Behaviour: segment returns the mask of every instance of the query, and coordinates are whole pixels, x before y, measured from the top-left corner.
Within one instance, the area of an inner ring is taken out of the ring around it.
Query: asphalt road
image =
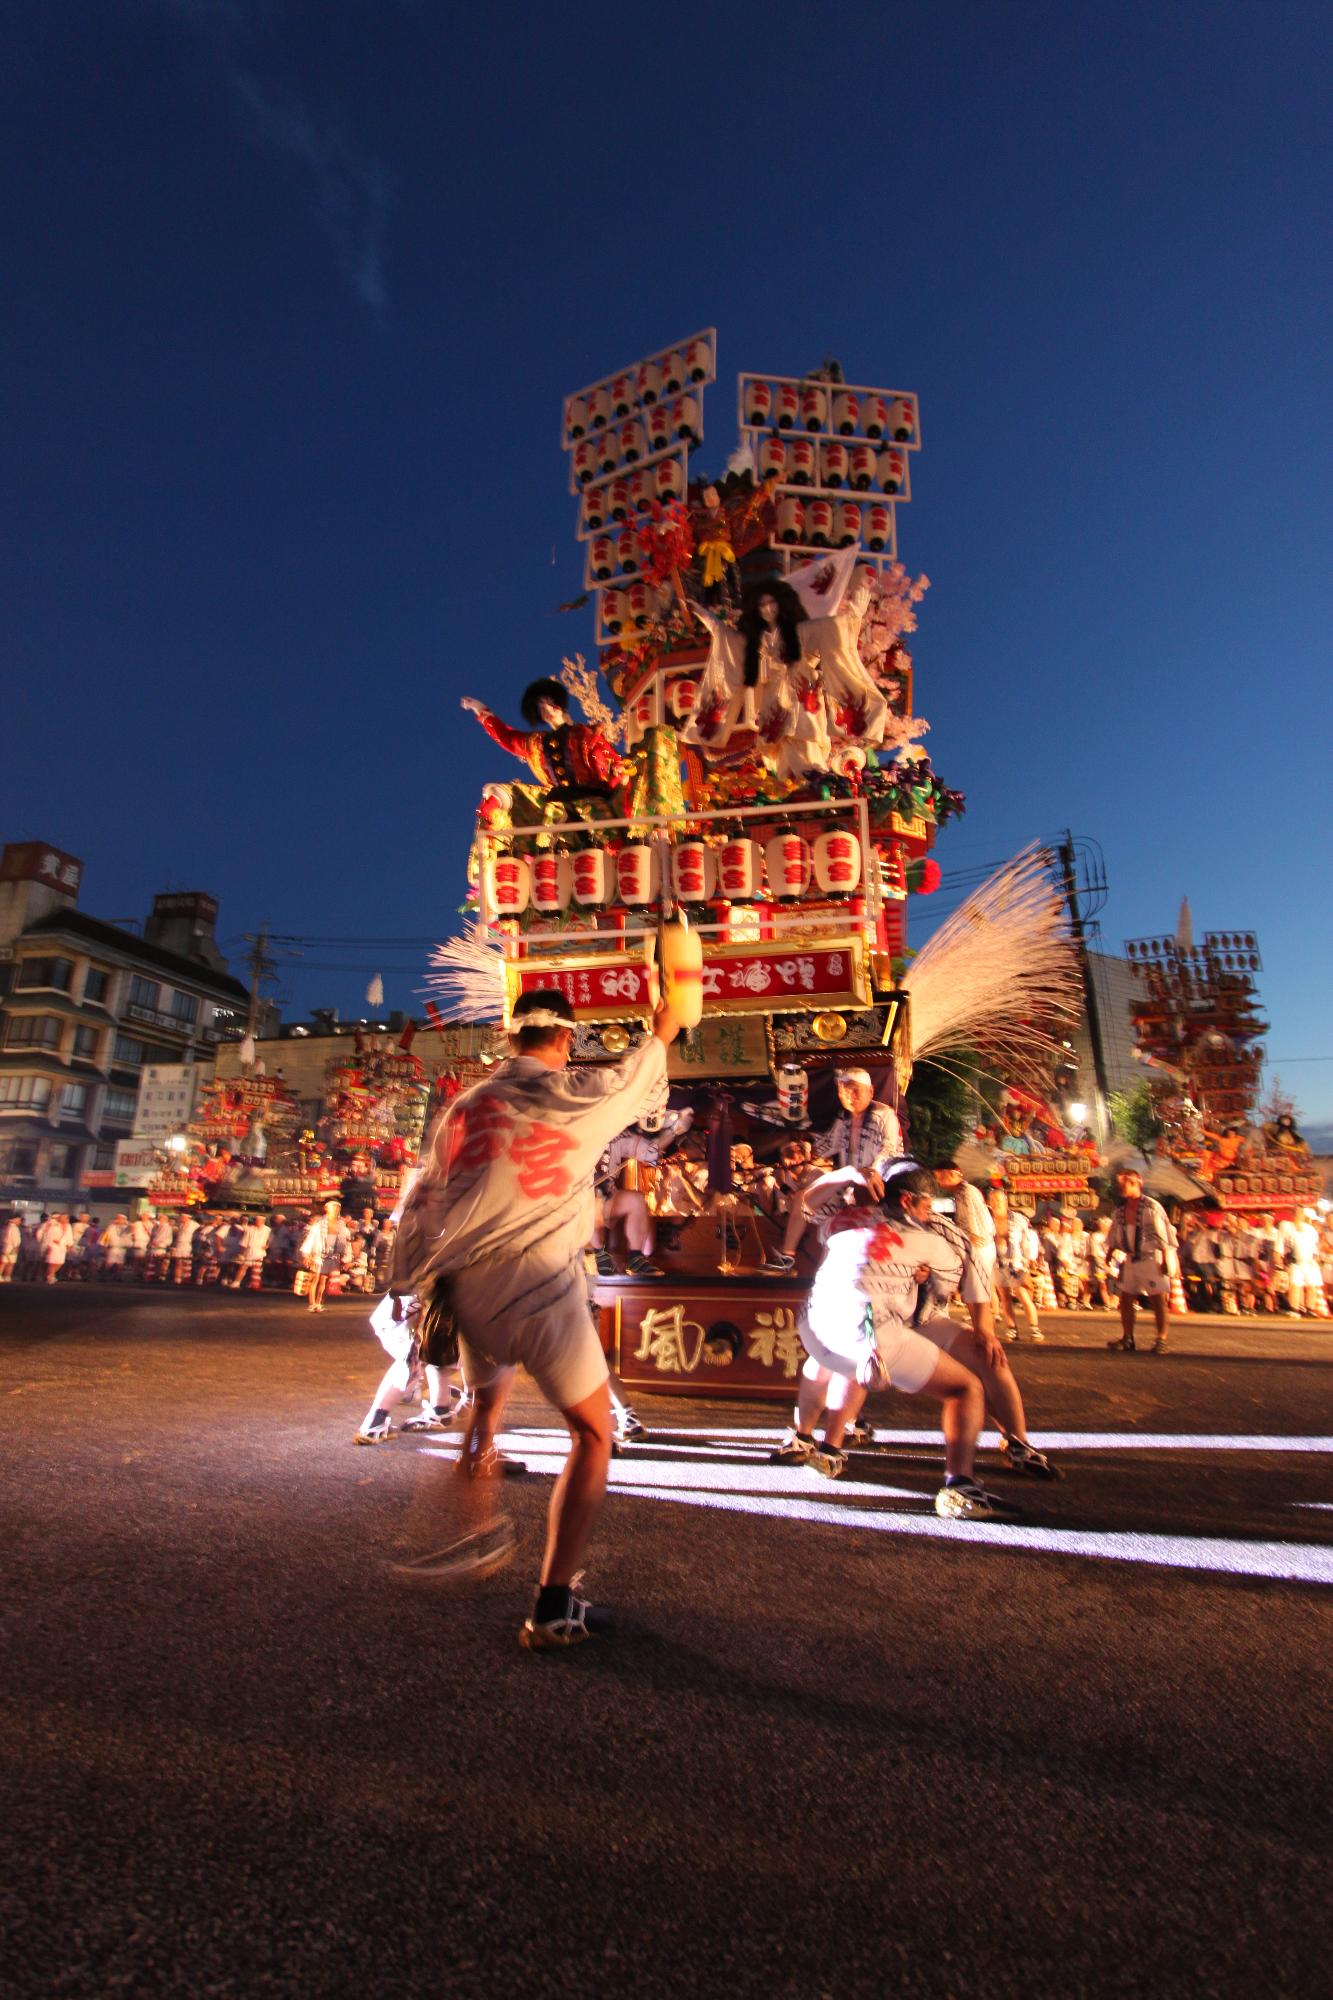
[[[0,1692],[0,1992],[7,1996],[210,1995],[850,1995],[1323,1994],[1328,1988],[1329,1658],[1333,1626],[1333,1332],[1195,1321],[1167,1357],[1108,1355],[1102,1318],[1055,1322],[1048,1346],[1014,1350],[1036,1435],[1055,1439],[1070,1477],[1055,1488],[1004,1481],[1030,1508],[1021,1526],[940,1524],[930,1510],[940,1459],[920,1406],[885,1400],[875,1414],[896,1440],[839,1486],[764,1461],[781,1413],[758,1405],[644,1402],[658,1438],[618,1462],[589,1581],[621,1614],[617,1636],[566,1656],[532,1658],[518,1648],[558,1444],[536,1399],[516,1400],[510,1439],[535,1469],[505,1488],[522,1540],[517,1564],[469,1593],[421,1594],[394,1587],[385,1562],[420,1536],[447,1439],[349,1445],[383,1360],[353,1302],[314,1319],[291,1301],[12,1287],[0,1292],[5,1644]]]

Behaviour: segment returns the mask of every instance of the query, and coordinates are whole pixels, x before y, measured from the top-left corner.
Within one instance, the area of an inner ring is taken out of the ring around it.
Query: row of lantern
[[[683,499],[685,480],[679,456],[672,456],[629,477],[616,478],[583,491],[579,530],[585,537],[611,524],[625,521],[637,514],[647,514],[656,500],[665,504]]]
[[[850,502],[836,502],[824,499],[802,500],[785,493],[777,502],[776,540],[783,545],[822,548],[849,547],[860,541],[871,552],[880,553],[893,547],[894,523],[892,506],[887,503],[875,503],[865,506]]]
[[[790,430],[851,437],[859,434],[873,440],[888,439],[909,445],[916,441],[918,427],[914,397],[894,396],[878,392],[862,393],[815,383],[771,382],[750,376],[744,380],[743,395],[744,422],[748,428]]]
[[[694,396],[682,396],[645,413],[642,419],[633,418],[579,442],[574,448],[572,462],[574,480],[581,487],[642,460],[651,454],[666,450],[674,443],[698,444],[702,437],[700,404]]]
[[[714,364],[711,345],[707,339],[698,339],[657,359],[647,360],[582,393],[569,397],[565,410],[565,432],[567,444],[575,443],[591,432],[602,430],[639,408],[650,412],[665,398],[677,396],[690,384],[702,384],[712,378]]]
[[[682,839],[669,850],[670,886],[678,903],[698,906],[718,897],[732,903],[749,903],[766,895],[781,902],[798,902],[815,886],[821,894],[842,898],[856,893],[862,881],[862,853],[856,835],[833,826],[810,840],[792,828],[779,829],[764,843],[737,833],[717,845],[699,837]],[[530,907],[542,914],[557,914],[574,906],[591,910],[613,906],[644,909],[661,899],[661,846],[633,841],[618,848],[587,847],[571,853],[555,848],[528,856],[504,852],[491,857],[487,871],[489,904],[496,917],[517,917]]]
[[[810,438],[765,437],[758,452],[759,476],[775,478],[779,484],[837,491],[847,489],[865,493],[877,488],[892,496],[902,492],[908,481],[907,453],[896,445],[878,449],[869,443],[847,444],[837,439],[820,444]]]

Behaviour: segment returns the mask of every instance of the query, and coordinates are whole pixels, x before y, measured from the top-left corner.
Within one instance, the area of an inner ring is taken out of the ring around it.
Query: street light
[[[1068,1109],[1071,1122],[1076,1125],[1082,1127],[1086,1125],[1088,1117],[1088,1108],[1086,1104],[1080,1101],[1075,1101],[1069,1105]]]
[[[166,1142],[168,1150],[177,1155],[181,1154],[187,1149],[188,1141],[184,1135],[178,1133],[170,1136]]]

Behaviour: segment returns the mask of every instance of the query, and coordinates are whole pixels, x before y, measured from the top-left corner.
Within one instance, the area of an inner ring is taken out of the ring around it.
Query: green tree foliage
[[[971,1132],[978,1118],[977,1065],[974,1057],[950,1054],[948,1072],[928,1060],[915,1064],[906,1095],[906,1108],[912,1156],[926,1163],[951,1158],[964,1138]]]
[[[1163,1129],[1154,1112],[1150,1086],[1146,1082],[1138,1084],[1131,1092],[1109,1094],[1108,1112],[1115,1133],[1147,1157],[1153,1153],[1156,1141]]]

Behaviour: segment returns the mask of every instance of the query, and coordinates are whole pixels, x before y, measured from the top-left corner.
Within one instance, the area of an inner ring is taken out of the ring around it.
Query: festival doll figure
[[[783,776],[798,777],[803,771],[827,769],[828,745],[823,706],[812,678],[805,673],[799,628],[802,606],[793,589],[777,578],[765,580],[746,594],[738,624],[728,625],[699,603],[690,605],[709,633],[710,651],[695,706],[680,735],[712,760],[731,753],[733,736],[753,731],[764,762]],[[747,738],[745,749],[757,747]]]
[[[528,729],[515,729],[498,718],[485,704],[473,697],[463,697],[461,707],[475,715],[489,736],[502,748],[527,763],[535,779],[558,802],[589,798],[610,801],[616,788],[624,783],[628,766],[605,732],[595,724],[570,721],[568,692],[560,681],[547,677],[531,683],[524,691],[520,708]]]
[[[861,659],[858,648],[860,632],[870,602],[875,579],[870,568],[857,569],[841,606],[835,616],[801,620],[798,633],[805,660],[818,663],[828,721],[829,738],[835,750],[845,743],[868,749],[882,744],[889,717],[888,701]]]
[[[738,576],[728,513],[722,504],[716,484],[709,484],[703,488],[698,505],[691,508],[696,554],[701,566],[701,595],[704,603],[712,607],[731,601],[736,593],[733,587]]]

